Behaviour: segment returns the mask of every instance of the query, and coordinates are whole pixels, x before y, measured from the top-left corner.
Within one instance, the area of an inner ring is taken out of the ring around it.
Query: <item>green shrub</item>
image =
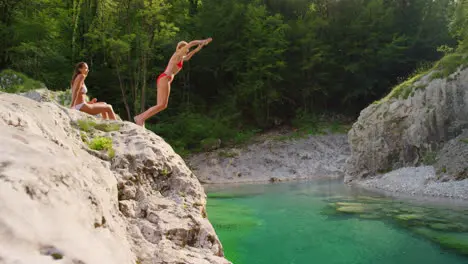
[[[320,120],[318,116],[307,112],[306,111],[301,109],[297,111],[295,116],[293,120],[291,121],[291,125],[296,129],[297,135],[298,136],[302,134],[317,134],[320,130]]]
[[[98,137],[93,138],[88,144],[88,145],[90,148],[91,149],[99,151],[103,150],[107,150],[107,153],[110,158],[113,158],[115,155],[115,151],[113,148],[113,143],[111,138],[98,136]]]
[[[12,70],[7,69],[0,72],[0,91],[10,93],[16,93],[25,92],[46,87],[43,83],[32,79],[21,73],[16,72]]]
[[[185,112],[167,119],[156,124],[147,123],[146,128],[154,132],[162,137],[181,155],[185,155],[194,152],[203,151],[203,147],[210,146],[220,139],[225,145],[243,143],[252,137],[258,130],[245,129],[243,130],[238,129],[234,126],[232,121],[227,118],[222,118],[212,117],[196,113]]]
[[[56,101],[63,106],[70,106],[71,104],[71,97],[72,99],[71,90],[72,89],[68,89],[64,91],[57,92]]]
[[[89,143],[89,147],[94,150],[107,150],[111,148],[112,148],[112,140],[111,138],[98,136],[98,137],[93,138]]]

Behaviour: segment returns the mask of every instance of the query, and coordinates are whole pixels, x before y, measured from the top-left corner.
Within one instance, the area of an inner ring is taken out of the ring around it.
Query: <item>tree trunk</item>
[[[119,80],[119,84],[122,95],[123,102],[127,113],[128,120],[131,121],[132,121],[131,114],[127,99],[126,94],[126,90],[122,81],[122,80],[121,76],[119,72],[117,72],[118,80]]]
[[[144,52],[143,61],[143,71],[141,83],[142,83],[140,103],[141,103],[141,108],[140,106],[141,112],[145,111],[146,92],[146,85],[147,67],[147,52]]]
[[[73,0],[73,24],[72,43],[72,61],[75,62],[75,58],[76,42],[76,38],[77,30],[81,7],[81,1],[83,0]]]

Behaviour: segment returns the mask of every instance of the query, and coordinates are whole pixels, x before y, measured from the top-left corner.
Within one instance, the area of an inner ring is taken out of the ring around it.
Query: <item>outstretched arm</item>
[[[189,49],[197,45],[201,45],[204,41],[205,40],[194,40],[190,42],[189,42],[187,46],[185,47],[188,49]]]
[[[202,44],[199,44],[197,48],[189,52],[184,58],[185,61],[187,61],[191,59],[193,55],[199,51],[200,51],[203,46]]]
[[[201,44],[205,45],[212,41],[212,38],[207,38],[209,39],[199,40],[194,40],[188,43],[187,48],[189,49],[197,45],[203,45]]]
[[[213,40],[211,39],[213,38],[208,38],[210,39],[202,40],[202,41],[198,46],[197,48],[189,52],[184,58],[185,61],[187,61],[191,59],[194,54],[201,50],[202,47],[206,45]]]

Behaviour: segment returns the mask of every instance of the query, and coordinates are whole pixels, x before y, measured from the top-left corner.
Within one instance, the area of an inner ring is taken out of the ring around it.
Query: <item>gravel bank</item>
[[[409,167],[403,168],[365,180],[355,182],[356,185],[369,189],[380,190],[388,192],[416,196],[443,197],[468,200],[468,179],[460,181],[451,181],[443,182],[437,181],[435,170],[432,166],[425,166],[423,167]]]
[[[276,138],[267,138],[261,142],[241,148],[220,149],[212,152],[197,154],[186,160],[194,173],[202,183],[243,183],[252,182],[285,181],[325,177],[330,178],[337,178],[344,177],[344,164],[350,153],[346,134],[332,134],[328,135],[310,136],[308,138],[280,140]]]

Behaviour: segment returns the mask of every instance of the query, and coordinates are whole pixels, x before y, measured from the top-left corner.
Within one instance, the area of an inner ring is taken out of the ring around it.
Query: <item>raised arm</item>
[[[189,49],[197,45],[201,45],[204,41],[205,40],[194,40],[190,42],[189,42],[187,46],[185,48]]]
[[[202,47],[206,45],[213,40],[211,39],[213,38],[208,38],[210,39],[202,40],[202,41],[199,45],[198,43],[198,47],[188,53],[184,58],[185,61],[187,61],[191,59],[194,54],[201,50]]]
[[[209,39],[199,40],[194,40],[188,43],[187,48],[189,49],[197,45],[203,45],[201,44],[205,45],[212,41],[212,38],[207,38]]]
[[[193,55],[199,51],[200,51],[203,46],[203,44],[199,44],[198,47],[188,53],[184,58],[185,61],[187,61],[191,59]]]

